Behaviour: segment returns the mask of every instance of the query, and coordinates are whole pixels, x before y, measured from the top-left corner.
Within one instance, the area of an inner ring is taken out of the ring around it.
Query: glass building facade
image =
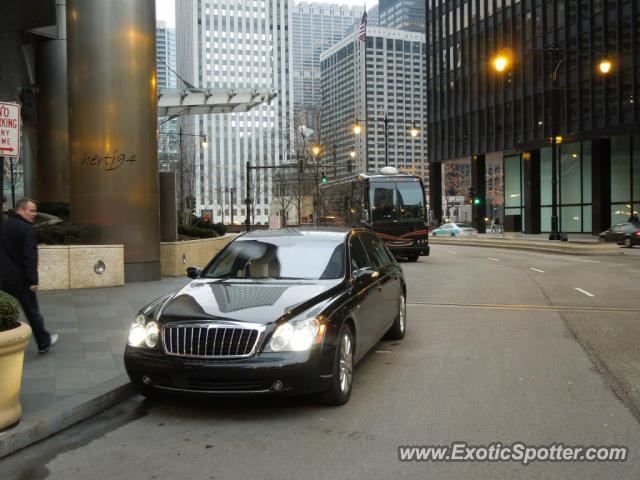
[[[640,127],[640,2],[635,0],[475,0],[450,2],[427,0],[427,7],[429,159],[433,166],[461,157],[499,152],[504,156],[505,214],[521,213],[523,230],[533,233],[551,230],[552,138],[557,138],[557,201],[560,232],[598,232],[628,215],[638,202],[638,174],[636,160]],[[506,69],[499,74],[492,66],[492,58],[502,53],[509,61]],[[606,76],[599,71],[598,63],[605,58],[612,60],[612,69]]]
[[[379,18],[380,26],[389,28],[425,33],[425,0],[380,0],[378,5],[379,7]]]
[[[249,195],[252,200],[250,218],[251,223],[267,224],[273,189],[269,170],[253,170],[248,193],[246,183],[246,162],[253,167],[271,166],[286,163],[288,153],[287,142],[293,122],[293,86],[290,73],[291,59],[289,21],[289,0],[246,1],[176,0],[176,17],[178,74],[198,88],[275,90],[278,96],[269,104],[263,104],[245,113],[233,113],[222,115],[198,115],[181,117],[183,136],[182,155],[186,162],[181,173],[192,186],[196,202],[196,211],[211,212],[213,222],[243,222],[246,215],[245,199]],[[203,149],[200,145],[200,135],[206,135],[209,144]]]
[[[294,108],[296,115],[302,110],[309,111],[320,110],[322,99],[320,54],[344,38],[349,30],[356,24],[360,24],[364,9],[360,7],[350,7],[342,5],[302,2],[290,7],[292,40],[293,82],[294,87],[293,94]],[[313,125],[313,122],[305,118],[300,120],[307,125]]]
[[[386,165],[413,170],[425,176],[427,140],[424,134],[426,112],[425,85],[425,47],[424,36],[419,33],[375,27],[367,27],[366,42],[359,40],[357,31],[321,55],[323,101],[322,131],[325,136],[325,144],[335,146],[336,160],[348,159],[349,151],[355,148],[357,156],[355,160],[356,171],[376,171]],[[362,125],[362,133],[356,136],[351,129],[357,119]],[[409,132],[414,124],[420,132],[415,138]],[[388,120],[386,127],[387,141],[385,142],[385,116]]]

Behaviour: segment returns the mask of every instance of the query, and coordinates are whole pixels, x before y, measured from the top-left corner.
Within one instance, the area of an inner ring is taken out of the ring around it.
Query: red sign
[[[20,153],[20,105],[15,103],[10,103],[0,102],[0,156],[15,157],[19,157]]]

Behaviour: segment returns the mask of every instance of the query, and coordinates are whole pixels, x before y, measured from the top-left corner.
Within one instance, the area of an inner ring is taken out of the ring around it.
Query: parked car
[[[604,231],[599,234],[599,241],[604,242],[615,242],[626,247],[630,248],[634,245],[640,244],[640,223],[624,222],[613,225],[610,229]]]
[[[387,248],[371,230],[336,227],[307,228],[249,232],[233,240],[202,270],[191,267],[187,272],[194,280],[179,291],[161,297],[142,309],[132,322],[124,357],[126,369],[132,383],[147,397],[169,392],[242,395],[319,393],[326,403],[337,405],[346,403],[351,396],[353,367],[386,333],[392,339],[403,339],[406,328],[406,286],[401,268]]]
[[[461,223],[452,223],[446,223],[442,225],[438,228],[433,230],[431,233],[432,236],[477,236],[478,232],[473,226],[467,224]]]

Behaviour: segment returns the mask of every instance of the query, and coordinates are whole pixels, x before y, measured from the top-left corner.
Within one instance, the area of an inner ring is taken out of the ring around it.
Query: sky
[[[175,27],[174,0],[156,0],[156,14],[157,20],[167,22],[167,27]],[[351,6],[364,6],[365,2],[362,0],[305,0],[310,2],[343,4]],[[368,0],[369,8],[377,4],[377,1],[373,0]],[[295,0],[296,4],[301,2]]]

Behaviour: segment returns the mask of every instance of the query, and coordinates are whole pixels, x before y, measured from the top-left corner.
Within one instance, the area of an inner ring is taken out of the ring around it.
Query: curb
[[[40,410],[33,415],[37,420],[22,420],[17,425],[10,429],[0,433],[0,459],[63,430],[137,394],[127,375],[124,374],[77,394],[59,401],[48,407]]]
[[[447,245],[498,248],[532,251],[537,251],[543,253],[590,256],[603,256],[622,255],[624,254],[617,245],[596,243],[592,244],[584,243],[573,243],[569,242],[564,245],[543,241],[534,241],[528,242],[519,240],[503,239],[495,240],[453,239],[437,238],[429,237],[429,243],[436,245]]]

